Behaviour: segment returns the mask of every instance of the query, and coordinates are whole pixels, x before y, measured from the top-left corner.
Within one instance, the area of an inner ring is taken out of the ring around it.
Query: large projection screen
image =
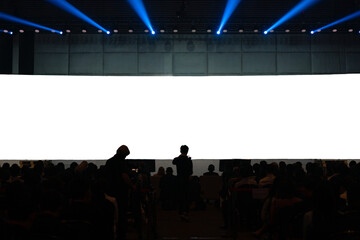
[[[0,75],[0,159],[70,159],[107,159],[114,154],[118,146],[125,144],[130,148],[132,159],[170,159],[178,154],[180,145],[187,144],[190,148],[189,154],[194,159],[229,159],[233,158],[250,159],[309,158],[314,159],[348,159],[360,157],[360,119],[359,115],[360,95],[360,75],[241,76],[197,77],[149,77],[41,76]]]

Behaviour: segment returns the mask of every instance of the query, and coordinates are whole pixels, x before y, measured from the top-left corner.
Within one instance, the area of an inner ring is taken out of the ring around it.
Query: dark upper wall
[[[75,34],[61,36],[54,34],[35,34],[34,49],[34,74],[107,75],[248,75],[279,74],[309,74],[356,73],[360,72],[360,37],[356,34],[326,34],[322,33],[313,35],[305,34],[272,34],[265,36],[261,34],[238,34],[234,35],[226,34],[220,36],[191,34],[185,35],[175,34],[150,36],[150,35],[129,35]]]
[[[12,36],[7,34],[1,34],[0,37],[0,74],[8,74],[12,73]]]

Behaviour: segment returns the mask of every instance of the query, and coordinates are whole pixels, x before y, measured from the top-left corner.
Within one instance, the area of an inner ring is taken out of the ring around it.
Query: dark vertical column
[[[11,74],[12,72],[12,47],[13,49],[12,41],[13,35],[5,34],[1,34],[0,37],[0,74]]]
[[[20,35],[19,44],[19,74],[33,74],[34,72],[34,33],[30,32],[28,32]]]

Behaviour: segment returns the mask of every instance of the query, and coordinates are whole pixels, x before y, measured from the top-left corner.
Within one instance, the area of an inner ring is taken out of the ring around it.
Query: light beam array
[[[265,35],[269,33],[272,30],[276,28],[285,22],[297,15],[301,12],[312,6],[320,1],[321,0],[303,0],[299,3],[281,18],[274,24],[268,29],[265,31],[264,32]]]
[[[228,0],[220,25],[216,33],[219,35],[221,32],[226,23],[229,19],[232,14],[240,2],[242,0]]]
[[[313,34],[320,31],[333,26],[341,23],[355,18],[360,16],[360,10],[356,12],[347,16],[336,21],[320,28],[315,30],[311,31],[311,34]]]
[[[143,3],[142,0],[128,0],[128,2],[141,19],[153,35],[155,34],[155,32],[153,28],[147,13],[146,11]]]
[[[0,13],[0,19],[6,20],[7,21],[14,22],[30,26],[41,29],[53,32],[60,34],[64,34],[62,33],[64,32],[50,28],[34,23],[17,17],[1,12]]]
[[[101,26],[72,5],[71,4],[64,0],[46,0],[50,3],[79,18],[108,34],[110,34],[110,31]]]

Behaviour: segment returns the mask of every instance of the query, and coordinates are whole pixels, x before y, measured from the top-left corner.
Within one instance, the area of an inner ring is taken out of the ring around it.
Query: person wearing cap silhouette
[[[126,216],[128,204],[128,192],[132,190],[136,190],[136,186],[131,182],[128,172],[129,172],[125,159],[130,153],[129,148],[125,145],[121,145],[117,150],[116,154],[107,161],[105,166],[107,186],[106,187],[106,193],[111,196],[116,198],[118,206],[118,216],[117,235],[117,239],[121,240],[126,239],[126,232],[127,218]]]

